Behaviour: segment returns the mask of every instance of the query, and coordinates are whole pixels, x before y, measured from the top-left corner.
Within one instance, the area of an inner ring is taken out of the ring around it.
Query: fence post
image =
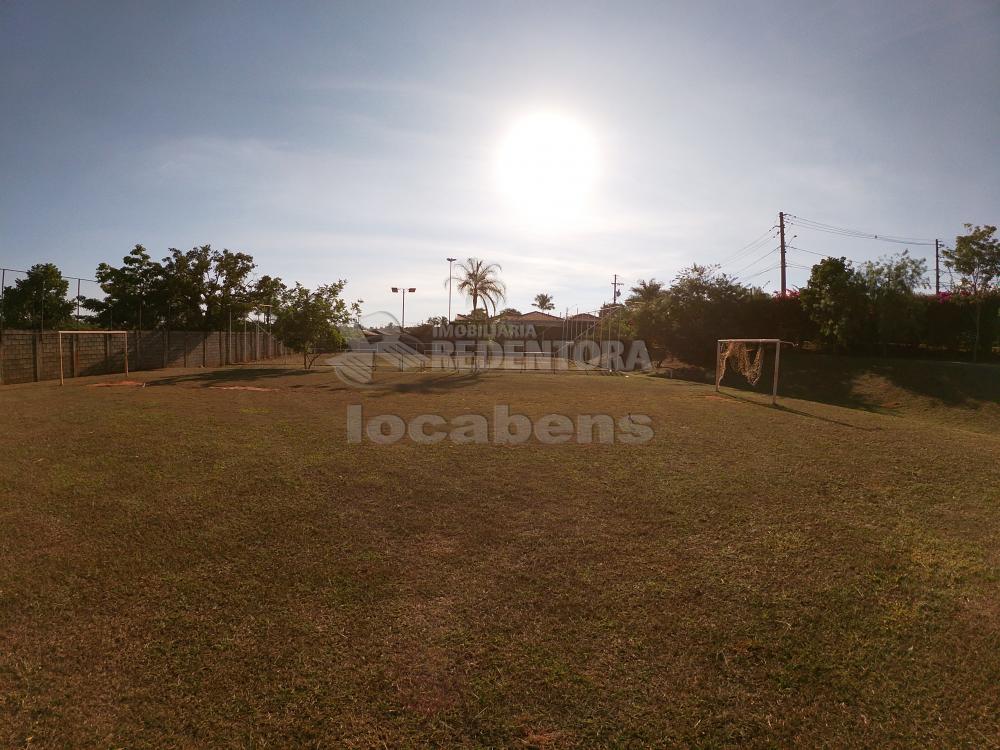
[[[41,356],[42,340],[41,342],[42,333],[38,333],[32,336],[33,348],[33,371],[34,381],[38,382],[40,379],[41,361],[40,360]]]

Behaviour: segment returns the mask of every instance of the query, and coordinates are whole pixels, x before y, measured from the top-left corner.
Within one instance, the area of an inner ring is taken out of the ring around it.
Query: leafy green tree
[[[505,308],[496,315],[501,318],[506,317],[520,317],[523,313],[515,308]]]
[[[170,248],[168,256],[163,259],[163,270],[169,304],[168,316],[170,326],[187,330],[211,330],[207,315],[208,281],[212,272],[213,252],[209,244],[186,251]]]
[[[975,321],[974,360],[978,361],[981,349],[988,353],[992,346],[992,340],[982,341],[983,316],[984,304],[1000,292],[1000,240],[995,235],[998,227],[992,225],[976,226],[965,224],[968,234],[957,236],[954,249],[944,249],[945,265],[960,275],[959,290],[971,298],[975,306]]]
[[[918,304],[915,295],[917,289],[928,286],[926,279],[926,261],[910,257],[907,250],[900,254],[882,257],[877,261],[867,261],[860,266],[859,273],[864,283],[872,309],[872,315],[883,355],[887,354],[887,348],[889,343],[902,343],[917,336]]]
[[[167,299],[162,266],[152,260],[147,250],[138,243],[123,260],[121,266],[117,268],[103,262],[99,264],[95,276],[105,294],[105,299],[89,299],[83,303],[86,307],[96,313],[97,320],[102,326],[126,329],[152,328],[163,323],[166,314],[165,305]]]
[[[816,324],[820,338],[844,350],[863,341],[868,311],[867,287],[864,276],[856,270],[846,258],[826,258],[813,266],[807,286],[801,290],[800,297],[802,305],[810,319]]]
[[[254,307],[253,295],[247,282],[255,266],[251,255],[225,249],[220,253],[214,250],[211,255],[212,263],[205,287],[205,311],[206,323],[209,329],[225,329],[234,321],[243,320]]]
[[[533,303],[535,308],[541,311],[549,311],[555,308],[553,297],[546,293],[539,293],[534,298]]]
[[[143,245],[136,245],[118,268],[102,262],[97,270],[97,279],[106,295],[104,299],[88,299],[84,304],[96,313],[99,324],[109,327],[144,328],[163,326],[189,330],[222,330],[245,321],[252,311],[276,306],[286,287],[280,279],[266,275],[255,281],[250,281],[255,265],[249,254],[227,250],[215,251],[207,244],[184,252],[172,247],[161,263],[153,262]]]
[[[635,287],[643,292],[635,294],[627,307],[629,319],[636,335],[643,340],[654,359],[662,359],[668,351],[689,362],[710,362],[714,356],[715,341],[719,338],[766,334],[750,329],[742,313],[748,301],[767,298],[761,291],[741,285],[732,277],[719,272],[718,267],[695,264],[679,273],[669,288],[664,289],[655,279]]]
[[[630,304],[642,304],[653,302],[663,294],[665,285],[654,278],[648,280],[639,280],[637,284],[629,289],[630,294],[626,301]]]
[[[250,291],[250,302],[257,311],[264,311],[269,318],[287,288],[281,278],[265,275],[256,281]]]
[[[74,302],[68,299],[69,282],[62,275],[58,267],[51,263],[41,263],[28,268],[25,278],[16,280],[13,286],[4,290],[3,305],[4,326],[15,328],[34,328],[55,330],[72,325],[72,314],[75,306]]]
[[[499,278],[498,274],[502,269],[498,264],[485,262],[477,258],[470,257],[466,261],[458,263],[455,269],[455,273],[451,278],[458,282],[456,287],[459,292],[472,298],[472,315],[475,315],[481,298],[484,302],[486,314],[491,306],[495,312],[499,303],[505,300],[506,288],[504,284]]]
[[[295,287],[284,291],[280,298],[274,331],[285,344],[302,353],[304,369],[310,369],[318,356],[324,352],[342,348],[345,341],[340,329],[347,326],[360,315],[360,301],[349,304],[340,298],[347,281],[341,280],[335,283],[321,286],[312,291],[296,282]]]

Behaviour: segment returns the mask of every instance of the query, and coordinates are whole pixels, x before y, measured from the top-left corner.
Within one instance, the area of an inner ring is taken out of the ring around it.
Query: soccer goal
[[[719,392],[721,382],[729,365],[742,375],[752,386],[756,386],[762,375],[766,348],[774,345],[774,362],[772,388],[772,404],[776,404],[780,367],[781,344],[794,345],[779,339],[721,339],[717,341],[716,356],[715,390]]]
[[[127,376],[129,372],[128,367],[128,332],[116,330],[111,331],[105,330],[78,330],[66,331],[60,330],[58,333],[58,347],[59,373],[60,385],[64,385],[63,337],[66,335],[75,336],[101,335],[106,336],[119,335],[123,336],[124,342],[124,374]]]

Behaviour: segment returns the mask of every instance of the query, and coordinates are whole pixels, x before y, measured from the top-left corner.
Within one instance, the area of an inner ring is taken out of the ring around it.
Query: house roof
[[[482,322],[499,322],[518,323],[555,324],[564,322],[563,317],[536,310],[516,316],[512,315],[503,315],[498,318],[485,319],[479,318],[475,320]],[[571,316],[565,320],[580,322],[596,322],[601,321],[599,317],[589,313],[579,313]],[[468,314],[457,313],[454,317],[454,322],[465,322],[473,320]]]
[[[489,322],[497,322],[501,321],[506,322],[543,323],[552,323],[561,322],[563,318],[540,311],[534,310],[527,313],[519,315],[502,315],[498,318],[489,320]],[[455,321],[460,321],[464,322],[471,319],[469,315],[460,313],[455,316]]]
[[[563,320],[560,317],[541,311],[534,310],[519,316],[503,316],[502,320],[521,322],[555,322]]]

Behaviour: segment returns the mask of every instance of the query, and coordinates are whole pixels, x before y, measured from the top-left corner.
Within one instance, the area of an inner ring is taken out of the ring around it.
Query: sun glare
[[[594,137],[582,123],[570,117],[553,113],[538,113],[524,116],[515,121],[500,145],[496,165],[496,176],[499,189],[514,210],[518,220],[533,229],[555,231],[572,228],[579,224],[599,174],[598,151]]]

